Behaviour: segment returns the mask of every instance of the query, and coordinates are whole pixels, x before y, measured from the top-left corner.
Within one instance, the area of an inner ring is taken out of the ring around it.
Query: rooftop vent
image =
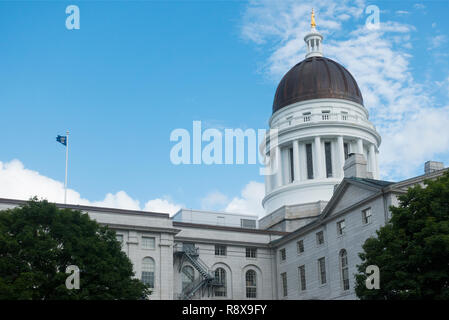
[[[444,169],[444,165],[443,162],[432,161],[429,161],[425,162],[424,170],[426,175],[427,175],[433,172]]]

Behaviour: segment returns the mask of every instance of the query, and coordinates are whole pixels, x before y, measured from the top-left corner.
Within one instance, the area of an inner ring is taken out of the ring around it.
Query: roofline
[[[70,209],[84,211],[94,211],[104,213],[116,213],[133,215],[146,216],[165,218],[169,219],[170,215],[167,213],[163,213],[144,211],[133,210],[112,208],[81,205],[65,204],[57,203],[49,201],[51,203],[55,204],[58,208],[65,209]],[[0,203],[22,205],[26,204],[29,200],[12,199],[4,198],[0,198]]]
[[[253,218],[257,221],[258,220],[258,216],[257,215],[245,214],[235,213],[231,212],[219,211],[214,211],[200,210],[194,209],[180,208],[172,217],[172,218],[179,214],[183,211],[197,212],[201,213],[216,214],[224,215],[239,216],[249,217]]]
[[[400,188],[409,185],[415,184],[419,182],[438,177],[445,173],[447,171],[449,171],[449,166],[448,168],[444,168],[440,170],[435,171],[428,174],[424,174],[404,180],[384,187],[385,192],[392,192],[396,191],[403,192],[402,190],[397,190],[395,189]]]
[[[191,228],[201,228],[219,230],[226,231],[230,231],[246,233],[251,233],[271,235],[278,235],[283,236],[289,234],[289,232],[277,231],[269,230],[255,229],[235,227],[223,226],[203,224],[191,223],[175,221],[173,221],[173,226]]]

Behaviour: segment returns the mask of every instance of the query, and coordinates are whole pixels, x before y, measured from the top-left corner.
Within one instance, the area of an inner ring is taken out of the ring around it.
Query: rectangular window
[[[225,224],[225,217],[219,216],[217,218],[217,225],[222,226],[226,225]]]
[[[330,120],[330,111],[322,111],[322,120]]]
[[[285,248],[284,248],[280,250],[280,257],[281,261],[285,261],[286,259],[286,252]]]
[[[326,284],[327,280],[326,277],[326,273],[325,258],[323,257],[319,259],[318,260],[318,266],[319,280],[321,285]]]
[[[340,254],[341,263],[342,281],[343,286],[343,290],[349,290],[349,277],[348,262],[346,250],[345,252]]]
[[[345,160],[348,159],[350,151],[349,149],[349,145],[348,143],[344,143],[344,150]]]
[[[294,174],[294,159],[293,148],[290,148],[289,150],[289,154],[290,176],[290,181],[288,182],[292,183],[294,180],[295,179]]]
[[[215,255],[218,256],[226,256],[226,246],[224,245],[215,245]]]
[[[141,281],[145,284],[149,286],[150,288],[154,288],[154,272],[142,271],[142,277]]]
[[[303,116],[304,122],[308,122],[311,121],[311,112],[306,112],[302,114],[304,115]]]
[[[371,208],[368,208],[362,211],[362,220],[363,224],[367,224],[371,222]]]
[[[147,249],[155,249],[155,238],[153,237],[142,237],[142,248]]]
[[[326,169],[326,173],[328,178],[332,177],[332,160],[331,147],[331,143],[329,142],[325,142],[325,155]]]
[[[324,232],[322,231],[320,231],[316,233],[316,239],[317,245],[321,245],[324,244]]]
[[[190,252],[192,253],[196,251],[195,244],[193,243],[189,243],[187,242],[182,244],[183,251]]]
[[[339,236],[344,235],[345,231],[345,220],[342,220],[337,222],[337,233]]]
[[[283,295],[285,298],[288,294],[287,281],[287,275],[285,272],[281,274],[282,281]]]
[[[306,153],[307,171],[307,175],[308,179],[313,179],[313,163],[312,148],[312,144],[306,144]]]
[[[256,229],[256,220],[246,219],[242,219],[240,220],[241,224],[241,227],[244,228],[252,229]]]
[[[348,112],[343,111],[341,112],[342,120],[348,120]]]
[[[122,245],[123,243],[123,235],[121,234],[116,234],[116,240],[120,242]]]
[[[246,247],[246,258],[257,258],[257,248],[248,247],[247,249]]]
[[[306,280],[305,269],[305,265],[303,265],[298,268],[298,272],[299,284],[300,291],[305,291],[306,289]]]
[[[297,253],[300,254],[304,252],[304,245],[303,240],[299,240],[298,242],[297,240]]]

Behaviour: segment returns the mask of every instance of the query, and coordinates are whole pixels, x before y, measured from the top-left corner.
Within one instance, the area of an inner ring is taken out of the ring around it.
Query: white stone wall
[[[305,232],[277,248],[277,257],[278,299],[357,299],[354,291],[355,281],[354,276],[357,272],[356,265],[361,262],[358,253],[362,251],[362,245],[368,237],[375,235],[375,231],[385,224],[383,197],[379,197],[374,200],[360,206],[340,216],[336,216],[322,224]],[[345,292],[342,288],[339,255],[341,249],[347,250],[350,280],[350,290]],[[325,257],[327,282],[324,286],[319,283],[318,261],[320,257]],[[307,289],[303,292],[299,287],[299,277],[298,268],[298,267],[305,264]],[[372,211],[372,222],[366,225],[362,224],[362,210],[369,207]],[[283,297],[281,278],[283,272],[287,272],[288,286],[288,297]],[[345,234],[341,236],[337,235],[337,227],[336,222],[345,219]],[[325,245],[318,246],[316,240],[316,232],[324,230]],[[303,240],[305,251],[301,254],[297,253],[297,240]],[[351,190],[351,197],[358,199],[366,195],[362,189],[358,196],[356,190]],[[286,249],[287,257],[286,261],[280,262],[279,253],[282,248]]]
[[[223,267],[227,272],[227,281],[228,283],[226,299],[246,299],[245,272],[250,269],[256,271],[257,277],[257,299],[273,299],[275,294],[273,287],[272,250],[268,245],[272,240],[279,239],[280,235],[271,234],[268,232],[247,232],[228,230],[224,228],[221,230],[205,228],[191,227],[184,227],[177,224],[175,227],[182,230],[176,236],[175,240],[180,246],[184,242],[188,242],[195,243],[195,247],[199,248],[199,258],[213,271],[219,267]],[[179,260],[174,261],[174,291],[176,296],[181,295],[181,277],[179,265]],[[215,244],[226,245],[227,251],[226,256],[215,256]],[[257,258],[246,258],[246,247],[257,248]],[[199,294],[194,297],[197,299],[223,299],[222,297],[206,296],[201,297]],[[195,278],[199,277],[199,273],[195,270]]]

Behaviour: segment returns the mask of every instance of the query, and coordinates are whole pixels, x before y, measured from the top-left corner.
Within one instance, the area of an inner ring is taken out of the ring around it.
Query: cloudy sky
[[[393,181],[421,174],[425,160],[437,160],[449,164],[449,12],[446,1],[299,1],[281,0],[276,1],[87,1],[70,2],[60,1],[0,1],[0,135],[0,197],[26,199],[34,195],[58,202],[63,202],[65,148],[54,140],[56,136],[70,130],[69,180],[68,202],[73,203],[173,213],[181,207],[218,210],[264,215],[260,203],[265,190],[258,165],[173,165],[170,161],[170,132],[182,127],[192,132],[192,121],[201,121],[204,128],[228,128],[257,129],[266,128],[276,87],[285,72],[305,56],[303,38],[309,29],[311,7],[315,9],[318,29],[324,36],[324,54],[347,67],[359,83],[370,118],[383,138],[380,150],[381,178]],[[80,8],[80,30],[67,30],[65,8],[74,3]],[[370,4],[379,7],[379,28],[366,28]]]

